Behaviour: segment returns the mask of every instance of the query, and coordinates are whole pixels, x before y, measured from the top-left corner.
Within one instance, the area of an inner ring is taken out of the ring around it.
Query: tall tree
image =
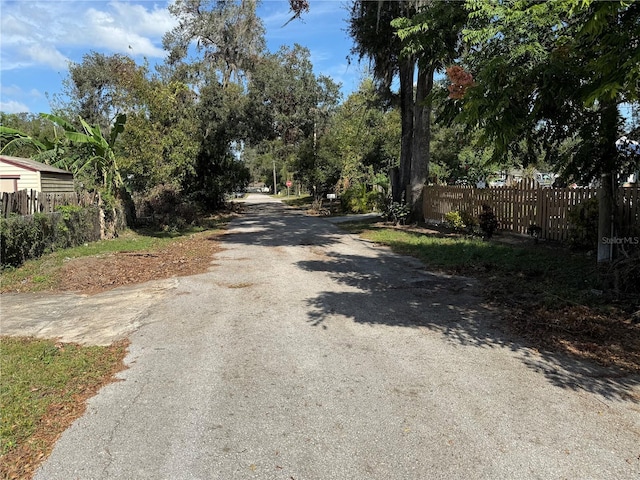
[[[336,107],[340,98],[339,85],[326,76],[316,76],[313,72],[309,49],[296,44],[292,48],[283,46],[277,53],[266,55],[257,62],[256,68],[249,84],[248,127],[247,142],[253,146],[263,143],[258,150],[271,158],[274,169],[284,169],[287,176],[296,170],[300,176],[309,171],[309,165],[316,164],[313,157],[305,159],[304,168],[295,162],[296,154],[303,144],[309,143],[312,153],[317,151],[317,139],[327,125],[327,120]]]
[[[242,141],[247,132],[246,123],[245,88],[258,57],[264,51],[264,28],[256,13],[257,0],[177,0],[168,8],[178,21],[178,25],[164,36],[163,44],[169,55],[165,76],[193,86],[193,91],[198,93],[196,112],[200,145],[194,171],[185,177],[185,187],[211,207],[217,207],[222,201],[226,192],[247,182],[249,172],[237,158],[237,147]]]
[[[193,44],[200,57],[188,59],[193,73],[215,70],[219,73],[219,81],[225,88],[231,81],[240,82],[242,75],[251,70],[253,62],[264,49],[264,28],[256,12],[257,0],[177,0],[169,6],[169,11],[178,19],[178,25],[164,36],[163,45],[169,53],[168,64],[177,65],[187,60]]]
[[[109,56],[94,51],[84,55],[81,63],[69,65],[69,75],[64,82],[66,95],[69,100],[63,113],[67,118],[76,118],[80,117],[91,124],[96,124],[107,131],[119,113],[130,113],[140,106],[140,99],[137,95],[145,81],[148,69],[144,66],[139,66],[128,56],[117,54]]]
[[[252,117],[260,123],[255,125],[257,141],[261,138],[280,138],[287,144],[293,145],[302,139],[310,136],[318,126],[326,123],[326,118],[335,110],[340,98],[339,85],[327,76],[314,74],[310,51],[297,43],[292,47],[283,46],[277,53],[264,55],[257,63],[255,72],[249,84],[249,98]]]
[[[511,1],[503,2],[467,2],[472,22],[465,35],[470,45],[465,63],[476,81],[461,101],[465,118],[483,126],[488,141],[492,141],[497,156],[513,152],[530,160],[541,145],[551,158],[558,158],[556,165],[565,174],[586,180],[601,179],[599,261],[610,261],[610,249],[602,239],[611,235],[610,222],[615,184],[622,162],[615,143],[621,133],[620,105],[624,102],[638,102],[640,71],[637,46],[640,42],[640,4],[626,1],[606,2],[563,0],[555,2]],[[560,147],[566,140],[580,138],[577,149],[562,152]]]
[[[361,184],[372,185],[375,176],[388,173],[390,169],[398,165],[400,153],[400,120],[398,110],[389,106],[388,102],[384,101],[378,93],[372,79],[366,79],[360,85],[359,89],[348,97],[340,106],[331,119],[328,129],[320,140],[320,148],[326,155],[338,159],[340,166],[340,183],[339,188],[343,191],[354,185]]]
[[[402,56],[417,59],[415,98],[413,146],[411,158],[409,182],[406,188],[408,197],[416,212],[422,217],[422,193],[429,174],[432,106],[431,96],[434,85],[434,76],[436,72],[443,73],[446,66],[459,57],[462,45],[462,30],[467,18],[467,13],[462,4],[456,1],[438,0],[440,1],[416,1],[416,12],[412,16],[395,19],[391,22],[402,42]]]
[[[195,162],[201,146],[196,112],[195,94],[183,83],[176,81],[165,82],[158,79],[152,79],[146,85],[141,95],[144,99],[145,109],[128,114],[127,127],[121,136],[116,151],[122,159],[120,165],[123,176],[126,180],[127,186],[136,192],[146,192],[158,185],[169,185],[178,191],[184,187],[187,178],[195,173]]]
[[[407,196],[407,187],[410,183],[414,130],[414,97],[413,93],[414,73],[416,61],[412,55],[401,56],[402,50],[402,43],[391,23],[395,18],[408,17],[415,13],[414,3],[409,1],[368,2],[364,1],[353,1],[349,23],[349,32],[355,43],[353,52],[361,58],[367,58],[373,63],[373,74],[383,91],[389,92],[394,78],[399,78],[399,100],[401,116],[401,152],[399,169],[391,171],[393,200],[397,202],[402,200],[411,201]]]
[[[422,209],[421,194],[428,175],[431,113],[430,96],[436,71],[440,70],[457,55],[460,44],[460,31],[466,17],[465,11],[458,2],[413,1],[377,2],[355,1],[351,11],[350,32],[356,43],[354,51],[362,57],[367,56],[372,60],[376,77],[387,89],[396,75],[399,81],[399,91],[402,131],[400,166],[398,174],[393,182],[393,196],[395,201],[405,200],[411,206],[415,217],[420,219]]]

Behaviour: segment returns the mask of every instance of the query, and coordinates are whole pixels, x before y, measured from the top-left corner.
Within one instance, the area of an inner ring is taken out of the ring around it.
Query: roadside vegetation
[[[54,251],[37,259],[27,261],[19,268],[6,268],[1,272],[0,293],[11,292],[34,292],[50,290],[78,291],[93,286],[95,291],[100,290],[99,284],[105,288],[162,278],[176,274],[175,269],[165,267],[165,273],[157,267],[160,262],[153,261],[164,257],[165,263],[170,258],[183,269],[184,274],[191,274],[196,270],[206,268],[208,264],[207,260],[216,249],[214,242],[204,243],[205,249],[199,239],[211,237],[221,233],[230,216],[226,215],[209,216],[200,221],[200,225],[181,230],[158,230],[148,229],[123,231],[117,238],[87,243],[81,246]],[[85,266],[83,270],[78,269],[80,262]],[[120,259],[118,268],[112,263]]]
[[[77,418],[84,412],[87,399],[95,394],[101,387],[115,379],[114,375],[124,368],[123,360],[126,354],[127,343],[121,342],[107,347],[64,344],[42,339],[0,337],[0,368],[2,375],[0,386],[0,478],[7,480],[30,478],[41,461],[48,456],[60,434]]]

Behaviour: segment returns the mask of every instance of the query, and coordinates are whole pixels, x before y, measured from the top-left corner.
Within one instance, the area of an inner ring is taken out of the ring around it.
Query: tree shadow
[[[640,376],[609,368],[553,352],[538,351],[530,342],[507,331],[498,313],[483,301],[474,279],[435,273],[417,269],[411,259],[385,252],[375,258],[355,255],[329,254],[326,260],[300,261],[297,265],[304,270],[327,273],[334,281],[350,288],[323,292],[308,301],[308,322],[313,326],[330,327],[330,318],[337,313],[361,324],[382,324],[396,327],[425,328],[440,335],[446,341],[465,346],[484,348],[507,348],[516,353],[526,366],[544,375],[550,383],[558,387],[591,392],[611,400],[624,400],[640,403],[640,397],[632,391],[640,384]]]
[[[280,203],[255,203],[246,206],[244,214],[239,218],[235,219],[233,229],[226,232],[221,238],[224,242],[275,247],[306,245],[326,246],[339,241],[341,232],[330,224],[317,218],[308,216],[303,213],[292,208],[288,208]]]
[[[440,335],[445,341],[466,347],[485,348],[506,348],[515,353],[527,367],[544,375],[550,383],[558,387],[595,393],[607,399],[640,402],[637,392],[640,376],[627,373],[554,352],[538,352],[531,340],[517,337],[506,329],[499,311],[484,302],[477,280],[466,277],[427,271],[425,265],[417,259],[396,254],[385,248],[368,248],[352,250],[346,243],[360,241],[324,219],[306,216],[296,210],[287,210],[280,204],[268,204],[251,205],[242,217],[234,220],[232,230],[220,240],[224,242],[275,247],[308,245],[322,247],[322,256],[296,261],[295,267],[311,272],[324,273],[337,284],[336,289],[326,290],[307,300],[307,321],[312,327],[331,328],[332,317],[340,315],[360,324],[385,325],[401,328],[427,329]]]

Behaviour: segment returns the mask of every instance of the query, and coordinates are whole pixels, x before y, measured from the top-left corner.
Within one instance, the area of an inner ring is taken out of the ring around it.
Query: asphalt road
[[[62,436],[50,458],[37,472],[35,479],[295,479],[640,479],[640,377],[611,377],[605,370],[557,356],[540,354],[513,340],[498,327],[497,314],[484,305],[473,280],[432,274],[416,261],[344,233],[326,219],[305,216],[265,196],[253,195],[247,199],[247,214],[233,221],[223,240],[225,250],[216,256],[208,273],[174,280],[160,288],[130,315],[127,302],[120,303],[131,342],[127,371],[90,401],[87,413]],[[102,306],[93,310],[99,318]]]

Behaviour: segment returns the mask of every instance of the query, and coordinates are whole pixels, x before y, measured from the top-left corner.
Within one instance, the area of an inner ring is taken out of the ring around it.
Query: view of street
[[[464,479],[637,479],[640,475],[640,380],[636,376],[612,377],[601,367],[534,350],[503,332],[495,312],[484,302],[475,279],[431,273],[422,263],[344,232],[325,218],[307,216],[266,195],[252,194],[245,201],[245,213],[231,222],[208,272],[119,290],[85,301],[66,317],[84,318],[76,335],[96,335],[96,342],[105,340],[93,329],[113,338],[130,337],[128,368],[90,400],[86,414],[61,436],[52,454],[35,475],[36,480],[73,479]],[[40,301],[41,308],[55,312],[54,300]],[[86,320],[89,311],[96,317],[95,329]],[[12,306],[21,316],[36,315]],[[49,323],[51,335],[61,334]]]

